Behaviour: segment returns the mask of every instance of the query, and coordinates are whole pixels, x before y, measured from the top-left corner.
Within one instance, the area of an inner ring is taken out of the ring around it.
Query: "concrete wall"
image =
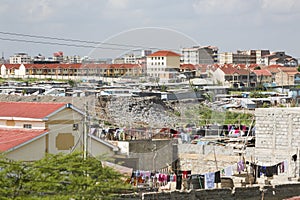
[[[22,147],[9,152],[5,155],[8,159],[26,161],[32,161],[41,159],[45,156],[46,142],[46,137],[48,136],[44,136],[39,139],[34,141],[31,143],[27,145],[22,146]]]
[[[58,140],[57,139],[60,134],[69,134],[73,135],[72,142],[74,145],[72,148],[75,146],[75,148],[81,150],[82,148],[82,138],[81,136],[83,132],[83,122],[82,124],[83,116],[78,113],[70,109],[65,109],[50,117],[49,121],[48,121],[46,126],[48,126],[49,131],[48,152],[52,154],[56,154],[61,152],[64,153],[69,153],[71,149],[61,150],[63,149],[58,149],[58,142],[61,143],[63,142]],[[78,124],[78,128],[77,130],[73,130],[73,124]]]
[[[288,163],[288,177],[299,177],[299,170],[300,162],[299,164],[300,138],[300,108],[298,107],[296,108],[260,108],[255,111],[256,123],[256,140],[255,159],[259,165],[269,166],[277,164],[279,162],[286,160]],[[292,155],[296,154],[298,158],[296,162],[292,161]]]
[[[284,185],[266,186],[262,188],[258,187],[239,187],[232,190],[230,189],[221,189],[199,190],[192,190],[188,192],[181,192],[179,191],[158,193],[154,192],[148,193],[127,195],[123,195],[117,199],[123,199],[140,200],[138,199],[147,200],[155,200],[157,199],[162,200],[166,199],[171,200],[213,200],[217,199],[230,200],[241,200],[239,199],[248,200],[256,200],[260,199],[269,200],[281,200],[285,198],[288,198],[296,196],[300,196],[300,184],[286,184]]]
[[[130,141],[129,148],[129,158],[138,158],[139,160],[138,165],[136,169],[145,170],[158,170],[167,167],[168,164],[171,165],[171,163],[177,159],[177,154],[173,151],[178,147],[173,145],[175,141],[169,140],[154,140],[150,141],[146,140],[144,141],[138,140],[136,141]]]
[[[220,146],[206,145],[184,144],[178,144],[178,152],[180,164],[180,169],[185,170],[192,170],[192,174],[204,173],[212,171],[216,171],[237,163],[242,158],[235,151],[232,146]],[[254,148],[247,148],[245,152],[245,158],[249,160],[254,153]]]

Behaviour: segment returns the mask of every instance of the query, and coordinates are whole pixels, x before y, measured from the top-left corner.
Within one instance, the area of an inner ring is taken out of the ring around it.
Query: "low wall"
[[[156,192],[152,192],[140,194],[133,194],[123,195],[117,199],[143,200],[188,200],[211,200],[215,199],[232,200],[256,200],[260,199],[269,200],[281,200],[285,198],[295,197],[296,196],[300,196],[300,182],[295,184],[288,184],[269,186],[265,186],[261,188],[259,186],[253,187],[237,187],[232,190],[227,188],[220,189],[198,190],[193,190],[186,192],[177,191],[171,192],[162,192],[160,193]]]

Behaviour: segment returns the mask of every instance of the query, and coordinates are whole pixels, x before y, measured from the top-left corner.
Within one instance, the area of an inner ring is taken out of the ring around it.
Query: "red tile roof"
[[[254,73],[258,76],[272,76],[272,73],[269,71],[265,69],[260,69],[262,70],[253,70]]]
[[[165,50],[160,50],[162,51],[158,51],[153,53],[147,56],[149,57],[164,56],[162,57],[173,56],[180,57],[181,55],[174,52]]]
[[[243,75],[247,75],[251,72],[241,66],[237,65],[238,66],[230,65],[225,65],[221,67],[218,68],[223,71],[225,75],[231,75],[236,74]]]
[[[7,68],[5,69],[19,69],[21,65],[22,64],[5,64],[3,65]],[[1,66],[2,66],[2,65],[1,64]]]
[[[141,66],[138,64],[97,64],[93,63],[83,64],[71,64],[60,63],[56,64],[24,64],[25,68],[28,69],[127,69],[138,68]],[[19,63],[17,68],[19,68]],[[7,65],[6,63],[5,66]]]
[[[64,107],[67,103],[50,103],[30,102],[0,102],[0,117],[13,117],[32,118],[41,119],[49,115],[60,108]]]
[[[43,130],[25,129],[7,129],[1,128],[0,131],[0,152],[4,152],[9,150],[20,145],[33,139],[36,138],[36,137],[44,134],[47,133],[47,130]]]
[[[180,64],[180,69],[192,70],[196,70],[196,66],[192,64]]]

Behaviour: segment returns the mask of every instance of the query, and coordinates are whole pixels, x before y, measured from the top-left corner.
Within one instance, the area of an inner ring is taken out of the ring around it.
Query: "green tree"
[[[88,157],[84,160],[81,153],[77,152],[78,153],[66,154],[48,155],[41,160],[29,163],[14,161],[10,161],[4,158],[0,159],[0,196],[9,199],[68,199],[72,198],[77,199],[110,199],[112,196],[129,190],[130,186],[124,183],[124,177],[120,174],[111,168],[102,166],[100,161],[93,157]]]
[[[74,80],[69,79],[68,82],[68,83],[70,86],[71,87],[75,87],[76,85],[76,81]]]

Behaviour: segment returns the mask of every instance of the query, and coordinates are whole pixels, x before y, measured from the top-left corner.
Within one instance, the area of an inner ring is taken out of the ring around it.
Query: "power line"
[[[131,49],[119,48],[105,47],[89,45],[73,44],[61,43],[55,42],[37,41],[32,40],[18,39],[6,38],[0,37],[0,40],[8,41],[19,42],[25,42],[29,43],[44,44],[52,45],[67,46],[72,47],[89,48],[101,49],[118,50],[126,51],[129,50],[133,50]]]
[[[55,37],[46,36],[36,35],[26,34],[18,33],[8,32],[0,31],[0,34],[9,35],[19,36],[24,37],[37,38],[42,39],[57,40],[62,41],[75,42],[91,44],[102,45],[120,46],[125,47],[140,48],[153,49],[157,49],[159,48],[151,47],[147,47],[139,45],[122,44],[112,43],[103,42],[95,41],[82,40],[76,39],[63,38]]]

